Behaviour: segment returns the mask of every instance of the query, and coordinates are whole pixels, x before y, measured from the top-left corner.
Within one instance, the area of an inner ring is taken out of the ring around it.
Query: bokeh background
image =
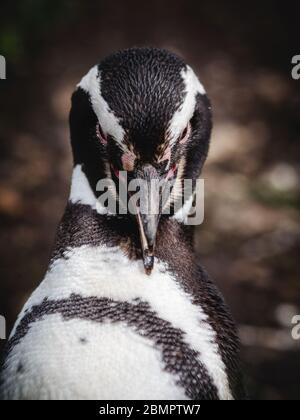
[[[239,326],[243,349],[243,360],[250,397],[260,399],[300,399],[300,342],[291,338],[291,318],[300,312],[300,232],[299,215],[300,143],[300,82],[291,78],[291,57],[300,52],[297,13],[291,2],[234,2],[175,0],[77,1],[23,0],[14,2],[1,2],[0,33],[0,53],[7,58],[7,81],[0,81],[0,258],[0,313],[7,317],[9,331],[21,306],[41,280],[46,269],[57,225],[62,215],[68,194],[72,164],[67,121],[72,90],[89,68],[110,52],[127,47],[148,45],[168,48],[181,55],[195,67],[212,100],[215,122],[210,155],[204,173],[206,184],[206,222],[198,228],[195,240],[199,258],[217,282],[231,307]]]

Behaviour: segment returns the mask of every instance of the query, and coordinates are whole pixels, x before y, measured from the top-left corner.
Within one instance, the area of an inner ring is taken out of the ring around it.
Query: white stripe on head
[[[107,209],[101,205],[100,200],[97,199],[82,168],[82,165],[78,165],[74,168],[72,177],[71,190],[70,194],[69,201],[74,204],[80,204],[89,206],[100,214],[104,215],[108,213]]]
[[[172,118],[169,125],[169,134],[171,138],[171,145],[177,140],[193,116],[195,110],[197,94],[205,95],[206,94],[205,90],[203,86],[200,82],[198,78],[191,67],[187,66],[181,73],[181,76],[184,82],[185,86],[185,91],[186,95],[183,103],[180,107],[175,113]]]
[[[183,103],[173,116],[169,125],[169,135],[171,139],[171,147],[175,143],[192,118],[195,111],[197,94],[205,95],[206,91],[191,67],[188,66],[182,71],[181,76],[185,85],[185,98]],[[194,195],[192,195],[186,202],[182,208],[172,217],[180,223],[186,224],[193,204]],[[177,190],[177,194],[179,194],[181,190]]]
[[[82,165],[78,165],[74,168],[72,177],[71,190],[69,200],[72,204],[78,203],[92,207],[94,210],[96,207],[96,197],[92,190],[92,189],[85,174],[82,169]]]
[[[101,93],[101,72],[99,72],[98,66],[94,66],[88,73],[81,81],[77,86],[82,89],[89,94],[91,101],[93,109],[97,117],[102,129],[104,133],[109,135],[113,137],[118,144],[122,144],[125,135],[125,131],[121,125],[119,120],[110,108],[108,104],[103,97]]]
[[[193,204],[194,196],[194,194],[191,194],[191,195],[187,201],[184,204],[181,209],[178,210],[172,218],[173,219],[174,219],[180,223],[187,225],[188,224],[188,220],[190,215]]]

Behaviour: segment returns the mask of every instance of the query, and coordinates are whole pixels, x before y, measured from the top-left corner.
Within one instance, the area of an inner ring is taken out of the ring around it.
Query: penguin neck
[[[75,248],[84,245],[88,245],[95,246],[99,245],[120,247],[130,258],[135,259],[141,258],[140,242],[139,231],[135,220],[131,215],[117,216],[109,215],[99,202],[95,194],[81,165],[75,165],[73,172],[69,202],[59,230],[60,236],[58,239],[60,252],[65,249]],[[157,252],[158,258],[168,259],[175,254],[179,243],[187,248],[192,252],[193,230],[192,226],[185,226],[174,218],[162,217],[158,230],[157,237]]]

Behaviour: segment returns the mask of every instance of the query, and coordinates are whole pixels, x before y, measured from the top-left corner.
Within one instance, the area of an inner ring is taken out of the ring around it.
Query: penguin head
[[[124,50],[113,54],[91,69],[87,75],[82,79],[73,95],[70,117],[71,138],[75,164],[80,164],[94,193],[98,195],[96,186],[101,179],[109,178],[118,185],[122,173],[128,174],[126,181],[143,180],[148,185],[154,180],[171,185],[168,201],[170,212],[169,217],[173,215],[175,201],[182,198],[183,180],[188,179],[196,183],[207,155],[211,130],[211,107],[203,87],[191,67],[185,64],[183,60],[174,54],[164,50],[148,48]],[[152,271],[156,234],[163,206],[159,196],[158,212],[149,215],[138,211],[135,215],[140,233],[146,271]],[[145,188],[147,192],[139,199],[143,202],[149,202],[151,188]]]

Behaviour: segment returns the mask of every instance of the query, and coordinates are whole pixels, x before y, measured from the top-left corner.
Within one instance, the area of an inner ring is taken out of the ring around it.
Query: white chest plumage
[[[12,349],[8,360],[6,375],[12,381],[17,380],[18,386],[13,386],[14,398],[66,398],[127,399],[138,398],[186,399],[187,395],[177,380],[176,375],[168,373],[164,368],[163,358],[158,346],[145,334],[139,334],[137,329],[126,323],[126,317],[115,319],[108,319],[100,323],[77,314],[75,318],[65,319],[59,312],[51,311],[46,315],[42,316],[33,323],[25,336]],[[225,366],[219,354],[214,332],[201,308],[192,304],[191,299],[180,287],[177,281],[169,272],[165,264],[157,261],[153,274],[149,277],[144,274],[142,262],[132,262],[117,248],[83,246],[66,252],[65,258],[58,259],[53,263],[44,280],[26,304],[12,333],[13,337],[26,313],[46,299],[53,302],[66,301],[73,295],[86,299],[91,298],[104,298],[116,302],[128,302],[133,305],[139,301],[146,302],[157,316],[182,332],[185,343],[199,354],[200,361],[206,369],[218,392],[220,399],[231,399]],[[34,369],[31,361],[34,353],[34,360]],[[5,386],[10,389],[11,382]]]

